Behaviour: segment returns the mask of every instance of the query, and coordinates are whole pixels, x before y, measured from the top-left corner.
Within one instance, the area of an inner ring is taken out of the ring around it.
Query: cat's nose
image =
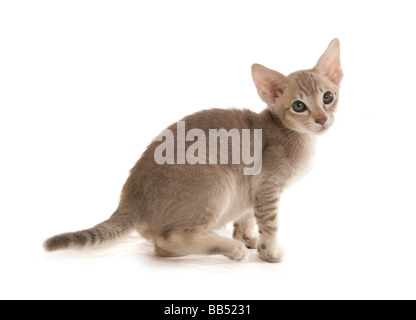
[[[326,116],[322,116],[324,117],[317,118],[315,121],[320,124],[323,125],[325,124],[328,118]]]

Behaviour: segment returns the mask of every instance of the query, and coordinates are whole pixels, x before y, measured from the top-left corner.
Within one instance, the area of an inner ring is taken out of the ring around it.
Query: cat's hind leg
[[[246,259],[248,255],[248,251],[242,242],[212,234],[207,235],[205,234],[191,234],[173,233],[166,237],[161,236],[156,239],[156,246],[169,254],[164,256],[181,256],[194,254],[207,255],[213,255],[220,254],[226,256],[231,259],[239,261]]]
[[[234,224],[233,238],[237,240],[241,241],[245,244],[247,248],[253,249],[257,248],[258,238],[256,234],[256,220],[254,216],[254,212],[251,211],[238,220],[235,221]]]
[[[154,246],[154,254],[159,257],[179,257],[184,255],[182,255],[173,253],[163,249],[156,244]]]

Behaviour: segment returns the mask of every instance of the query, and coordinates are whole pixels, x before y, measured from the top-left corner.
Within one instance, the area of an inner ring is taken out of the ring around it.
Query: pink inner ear
[[[287,78],[283,75],[278,72],[257,64],[252,65],[252,74],[255,85],[262,100],[268,104],[271,105],[275,104],[276,100],[282,96],[284,92],[285,88],[287,84]]]
[[[324,53],[319,60],[317,65],[317,69],[321,74],[325,76],[332,82],[337,85],[339,85],[341,81],[343,76],[343,72],[340,63],[340,48],[339,41],[336,37],[330,44],[327,49]]]
[[[278,98],[282,96],[284,92],[284,88],[282,83],[279,82],[274,79],[269,79],[269,82],[261,83],[263,84],[258,87],[260,87],[259,94],[260,96],[266,103],[271,105],[275,103]]]
[[[339,61],[335,61],[322,70],[324,75],[332,82],[338,85],[339,85],[341,81],[343,76],[343,72],[339,64]]]
[[[283,95],[284,89],[282,88],[282,84],[275,80],[270,80],[270,81],[267,86],[268,87],[267,92],[271,99],[273,99],[273,104],[275,101],[275,100]]]
[[[283,95],[284,91],[282,88],[278,87],[277,89],[276,87],[276,97],[279,97]]]

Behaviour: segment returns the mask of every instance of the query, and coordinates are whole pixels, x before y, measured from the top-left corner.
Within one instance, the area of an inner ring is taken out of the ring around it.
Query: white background
[[[0,6],[0,239],[1,253],[0,276],[0,298],[75,299],[125,298],[130,299],[323,299],[416,298],[415,131],[416,108],[414,95],[416,67],[414,3],[409,1],[287,1],[1,1]],[[339,110],[334,127],[320,139],[314,171],[285,193],[280,210],[281,242],[286,252],[285,263],[271,264],[260,261],[254,251],[247,262],[234,262],[218,256],[157,259],[151,255],[151,246],[142,240],[122,244],[114,249],[89,252],[44,253],[41,246],[44,239],[56,233],[87,228],[107,219],[117,206],[120,191],[130,169],[153,138],[168,125],[191,113],[213,107],[245,107],[258,112],[265,108],[252,83],[250,69],[251,63],[260,63],[284,73],[312,67],[334,37],[340,38],[344,73]]]

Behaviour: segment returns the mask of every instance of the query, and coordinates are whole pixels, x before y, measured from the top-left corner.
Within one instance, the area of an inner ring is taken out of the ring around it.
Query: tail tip
[[[46,251],[51,252],[63,249],[68,248],[70,244],[70,239],[68,236],[62,235],[58,235],[60,236],[55,236],[48,239],[44,242],[43,246]]]

